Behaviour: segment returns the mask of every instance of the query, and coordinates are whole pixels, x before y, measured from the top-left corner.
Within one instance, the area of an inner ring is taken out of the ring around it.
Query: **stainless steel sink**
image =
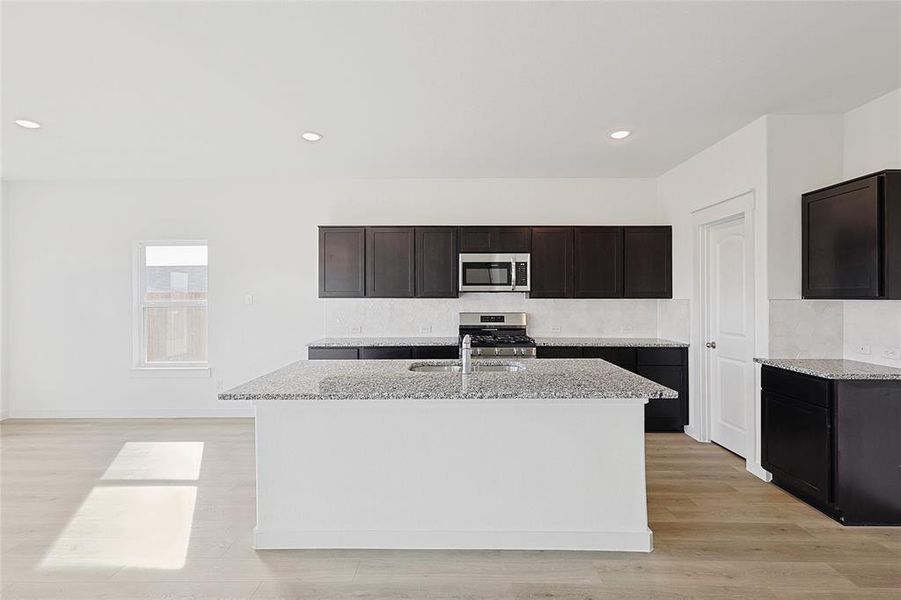
[[[409,367],[409,370],[415,372],[435,373],[442,372],[451,372],[458,373],[462,372],[462,366],[457,364],[414,364]],[[473,364],[473,372],[515,372],[524,368],[520,365],[514,364]]]

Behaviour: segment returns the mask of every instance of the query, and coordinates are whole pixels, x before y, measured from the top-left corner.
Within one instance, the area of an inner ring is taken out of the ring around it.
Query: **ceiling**
[[[654,177],[765,113],[842,113],[899,86],[899,2],[595,2],[330,3],[252,2],[4,2],[2,6],[2,175],[8,179],[276,177],[434,178],[527,177]],[[618,143],[607,137],[608,131],[633,128],[634,136]],[[324,140],[313,144],[298,139],[307,128],[324,133]],[[19,117],[42,122],[40,130],[25,130],[12,123]]]

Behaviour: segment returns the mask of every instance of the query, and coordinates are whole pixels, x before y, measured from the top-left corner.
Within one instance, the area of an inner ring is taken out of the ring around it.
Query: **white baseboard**
[[[254,531],[254,549],[457,549],[532,550],[621,551],[651,552],[653,548],[653,535],[651,530],[630,532],[512,531],[399,531],[395,530],[373,531],[290,531],[262,530],[257,527]]]
[[[6,420],[6,419],[10,418],[9,413],[9,411],[5,410],[1,411],[0,412],[0,421]]]
[[[116,409],[94,410],[12,410],[6,418],[13,419],[108,419],[131,418],[184,418],[237,417],[246,418],[254,415],[252,406],[227,409]]]
[[[697,441],[703,443],[707,443],[709,442],[701,439],[699,430],[697,427],[689,425],[684,427],[684,433]]]
[[[746,463],[746,470],[762,480],[768,482],[772,480],[772,475],[767,471],[758,463],[748,460]]]

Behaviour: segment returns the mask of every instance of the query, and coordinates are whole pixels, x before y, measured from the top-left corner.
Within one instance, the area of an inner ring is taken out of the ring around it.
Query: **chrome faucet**
[[[462,374],[472,374],[472,359],[471,336],[468,334],[463,337],[461,345],[461,350]]]

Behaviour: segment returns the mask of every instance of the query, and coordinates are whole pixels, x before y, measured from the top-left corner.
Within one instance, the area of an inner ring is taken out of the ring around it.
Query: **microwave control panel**
[[[515,273],[515,285],[520,286],[524,286],[528,285],[528,277],[527,268],[528,266],[526,262],[516,262]]]

